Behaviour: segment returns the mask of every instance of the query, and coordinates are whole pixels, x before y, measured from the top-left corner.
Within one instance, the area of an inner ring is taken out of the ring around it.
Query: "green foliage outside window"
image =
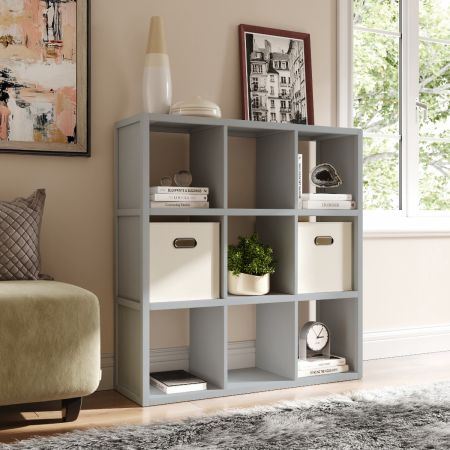
[[[354,124],[373,136],[364,138],[364,209],[394,210],[399,208],[400,174],[399,139],[394,136],[400,134],[399,123],[400,112],[399,91],[399,37],[356,30],[354,34],[354,96],[353,100]],[[419,114],[419,194],[420,208],[426,210],[450,210],[450,143],[442,140],[450,138],[450,44],[421,41],[419,51],[419,102],[426,106],[427,113]],[[354,26],[393,32],[399,32],[399,0],[353,0]],[[420,36],[436,39],[450,39],[450,2],[446,0],[420,0]]]

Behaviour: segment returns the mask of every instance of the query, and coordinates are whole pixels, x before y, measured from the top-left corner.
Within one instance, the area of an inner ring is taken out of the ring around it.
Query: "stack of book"
[[[150,384],[167,394],[172,394],[188,392],[205,390],[207,389],[207,385],[206,381],[191,374],[183,370],[175,370],[171,371],[167,371],[150,373]]]
[[[154,186],[150,188],[150,208],[209,208],[208,196],[209,192],[209,187],[189,187],[167,186]]]
[[[352,194],[339,194],[317,193],[304,193],[299,200],[299,208],[302,209],[356,209],[356,202],[352,200]]]
[[[304,377],[322,375],[345,372],[349,372],[349,367],[346,363],[346,358],[332,355],[329,356],[325,355],[314,355],[316,356],[308,357],[306,360],[298,359],[298,377]]]

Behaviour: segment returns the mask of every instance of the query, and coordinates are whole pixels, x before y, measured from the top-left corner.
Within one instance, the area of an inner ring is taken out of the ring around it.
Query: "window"
[[[282,96],[286,96],[287,94],[287,93],[286,89],[282,89],[281,92]]]
[[[273,95],[274,95],[274,87],[272,86],[270,86],[270,94]]]
[[[287,101],[283,100],[281,102],[281,107],[282,109],[286,109],[286,102]]]
[[[271,108],[274,108],[275,106],[275,102],[272,98],[270,101]]]
[[[284,76],[281,77],[281,82],[282,84],[286,84],[286,77]]]
[[[286,122],[287,121],[286,119],[286,115],[287,114],[283,113],[282,112],[281,117],[282,122]]]
[[[286,63],[287,62],[283,61],[281,63],[281,69],[286,69]]]
[[[353,14],[353,62],[347,65],[353,72],[353,86],[345,86],[344,73],[340,69],[341,89],[353,90],[353,105],[347,105],[347,110],[352,109],[352,124],[364,130],[364,208],[370,210],[396,211],[402,216],[445,215],[450,216],[450,0],[352,0]],[[344,117],[346,107],[341,105],[340,114]],[[341,20],[345,20],[344,13],[340,10]]]
[[[276,122],[276,113],[271,113],[271,120],[274,122]]]
[[[275,78],[273,74],[271,74],[270,77],[270,81],[273,82],[275,81]]]
[[[262,67],[261,65],[257,64],[253,64],[252,67],[252,72],[255,73],[261,73],[263,72]]]

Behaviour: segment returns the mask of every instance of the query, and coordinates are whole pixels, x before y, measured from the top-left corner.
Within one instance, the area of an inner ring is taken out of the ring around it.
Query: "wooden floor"
[[[364,362],[364,376],[362,380],[274,391],[229,397],[142,408],[114,391],[99,391],[84,400],[83,409],[78,420],[70,424],[59,423],[61,413],[52,411],[20,411],[0,408],[0,442],[5,443],[35,435],[48,435],[61,433],[76,429],[113,426],[127,424],[146,424],[212,414],[216,413],[228,408],[243,408],[274,403],[279,401],[308,399],[363,389],[375,389],[391,386],[422,384],[440,381],[450,381],[450,352],[446,352],[378,360]]]

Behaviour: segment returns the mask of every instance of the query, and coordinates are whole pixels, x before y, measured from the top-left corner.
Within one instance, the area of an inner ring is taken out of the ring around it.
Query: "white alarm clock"
[[[314,321],[310,321],[305,324],[300,331],[299,340],[299,358],[304,359],[316,355],[321,354],[325,356],[330,356],[330,332],[326,325],[320,322]]]

